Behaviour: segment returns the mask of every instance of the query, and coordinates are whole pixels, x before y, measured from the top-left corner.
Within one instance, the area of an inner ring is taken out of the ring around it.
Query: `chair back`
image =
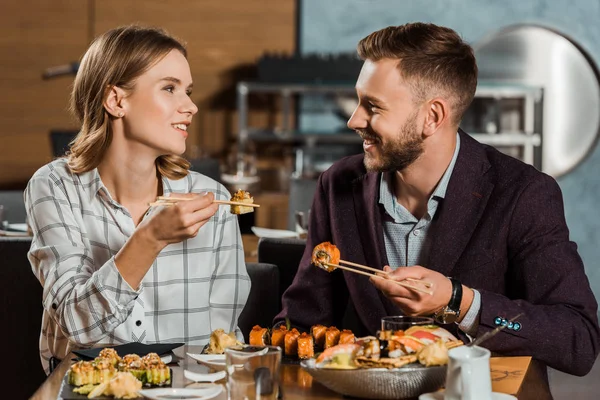
[[[249,333],[254,325],[259,325],[262,327],[270,327],[274,318],[280,310],[279,281],[279,272],[277,266],[269,263],[247,263],[246,265],[249,276],[251,280],[251,290],[246,305],[239,318],[238,325],[244,336],[246,343],[249,343]]]
[[[259,240],[258,247],[258,261],[262,263],[267,263],[274,264],[278,267],[279,273],[279,281],[278,310],[281,310],[281,299],[283,294],[293,281],[304,252],[306,241],[301,239],[285,238],[268,238],[264,237]]]
[[[290,191],[288,207],[288,229],[295,231],[296,229],[296,218],[295,216],[296,212],[303,212],[304,214],[306,223],[308,223],[308,212],[312,205],[312,203],[317,184],[317,179],[309,178],[295,178],[290,180]]]
[[[0,204],[3,208],[3,212],[0,212],[0,222],[1,223],[5,220],[11,223],[22,223],[26,222],[26,213],[24,199],[24,192],[20,190],[0,190]],[[0,230],[3,227],[0,225]]]
[[[27,258],[27,253],[31,245],[31,238],[22,238],[0,237],[0,257],[1,261],[0,276],[0,322],[3,347],[3,358],[8,361],[9,368],[3,368],[3,382],[8,382],[3,389],[2,398],[21,399],[29,398],[46,379],[40,360],[39,343],[43,308],[42,301],[42,286],[33,273],[31,266]]]

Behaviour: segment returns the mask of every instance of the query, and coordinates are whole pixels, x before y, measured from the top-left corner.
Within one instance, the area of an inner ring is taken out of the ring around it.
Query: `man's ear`
[[[106,89],[108,93],[104,102],[104,107],[109,114],[116,118],[120,118],[124,116],[125,112],[123,102],[124,97],[125,99],[125,91],[121,88],[116,86],[112,86]]]
[[[442,98],[434,98],[426,103],[426,112],[424,122],[423,131],[423,135],[428,136],[433,135],[444,122],[448,119],[449,115],[449,106],[446,100]]]

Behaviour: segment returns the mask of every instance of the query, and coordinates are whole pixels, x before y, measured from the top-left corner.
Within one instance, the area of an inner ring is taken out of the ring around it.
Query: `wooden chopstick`
[[[150,206],[168,206],[176,204],[179,201],[185,201],[192,200],[189,198],[185,198],[169,197],[159,196],[155,202],[149,203]],[[257,208],[261,206],[259,204],[239,202],[227,200],[214,200],[213,203],[229,205],[235,205],[251,207]]]
[[[372,271],[378,273],[382,273],[388,276],[388,272],[380,270],[360,264],[355,263],[343,260],[339,260],[339,263],[348,265],[363,269]],[[421,284],[426,287],[429,288],[432,286],[430,282],[412,278],[407,278],[404,280],[408,281],[412,281],[412,282]]]
[[[426,290],[415,286],[407,284],[401,281],[397,281],[387,278],[383,277],[379,275],[361,271],[341,265],[328,263],[323,263],[323,264],[333,268],[339,268],[347,271],[356,273],[371,277],[378,277],[382,279],[386,279],[399,285],[419,292],[431,295],[434,293]]]

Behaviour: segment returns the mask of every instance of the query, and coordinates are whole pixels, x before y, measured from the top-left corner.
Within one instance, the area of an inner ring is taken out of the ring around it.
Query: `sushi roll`
[[[340,259],[340,251],[336,246],[329,242],[323,242],[314,247],[311,260],[312,264],[328,272],[331,272],[336,269]]]
[[[285,336],[288,331],[286,326],[282,324],[277,328],[273,329],[271,335],[271,344],[274,346],[278,346],[283,349],[284,349],[285,345]]]
[[[313,336],[314,340],[314,344],[316,348],[320,350],[324,349],[325,343],[325,333],[327,329],[327,327],[323,325],[315,325],[311,327],[311,335]]]
[[[300,335],[299,331],[295,328],[291,329],[293,330],[287,332],[285,335],[284,343],[285,355],[291,357],[296,357],[298,354],[298,339]]]
[[[145,383],[154,386],[159,386],[166,385],[170,384],[171,379],[170,372],[169,368],[156,353],[150,353],[145,356],[141,358],[142,364],[146,373],[146,378]]]
[[[326,349],[334,346],[338,344],[339,342],[340,334],[340,330],[333,326],[328,328],[327,329],[325,333],[325,341],[324,348]]]
[[[95,372],[94,367],[91,362],[87,361],[79,361],[74,364],[70,367],[69,374],[68,383],[74,386],[92,385],[95,384]]]
[[[357,369],[358,367],[355,361],[358,352],[362,347],[358,344],[342,344],[340,345],[332,346],[319,355],[319,356],[316,360],[316,367],[321,368],[344,369]]]
[[[124,356],[118,364],[118,370],[124,372],[130,372],[139,380],[143,383],[146,383],[146,373],[145,368],[141,359],[139,355],[135,354],[129,354]]]
[[[348,344],[355,343],[356,339],[354,333],[350,330],[345,329],[340,333],[339,340],[339,344]]]
[[[116,367],[121,358],[113,348],[105,348],[100,351],[98,358],[106,359],[110,361],[113,366]]]
[[[271,344],[271,339],[268,328],[263,328],[256,324],[251,331],[249,335],[249,344],[253,346],[263,346]]]
[[[95,377],[94,384],[97,384],[109,381],[111,379],[115,376],[117,371],[112,363],[112,360],[98,357],[91,363],[93,364]]]
[[[314,357],[314,345],[313,338],[310,334],[306,333],[302,333],[299,337],[297,341],[297,351],[299,359],[308,359]]]

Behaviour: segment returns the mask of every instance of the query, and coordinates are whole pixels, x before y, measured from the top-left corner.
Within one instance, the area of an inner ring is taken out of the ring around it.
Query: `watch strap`
[[[454,312],[459,313],[463,295],[462,284],[457,279],[450,277],[450,280],[452,284],[452,292],[450,300],[448,304],[447,309]]]

